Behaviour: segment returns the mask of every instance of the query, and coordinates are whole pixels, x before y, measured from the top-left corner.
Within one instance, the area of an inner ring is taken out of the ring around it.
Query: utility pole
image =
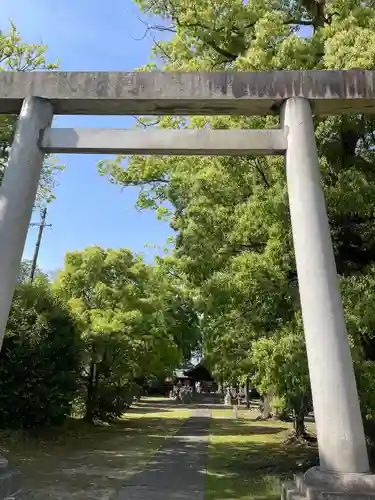
[[[39,228],[37,240],[33,257],[31,269],[30,274],[30,282],[32,283],[34,279],[37,265],[37,261],[41,242],[43,232],[45,227],[49,227],[53,226],[50,224],[46,224],[47,208],[44,208],[41,213],[41,219],[40,223],[31,223],[30,226],[38,226]]]

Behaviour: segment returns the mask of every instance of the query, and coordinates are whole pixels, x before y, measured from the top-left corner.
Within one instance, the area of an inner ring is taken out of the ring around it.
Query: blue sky
[[[27,42],[38,43],[42,41],[48,45],[48,58],[53,61],[60,58],[60,69],[68,71],[130,71],[148,62],[152,41],[148,38],[139,41],[144,32],[144,26],[138,17],[143,17],[131,0],[107,0],[103,3],[90,0],[1,0],[0,19],[0,28],[4,31],[8,29],[10,19],[15,22],[17,28]],[[59,155],[59,161],[67,166],[65,171],[59,175],[55,201],[49,206],[48,221],[53,227],[45,229],[38,264],[46,271],[53,271],[63,266],[65,251],[82,249],[95,244],[112,248],[127,247],[138,253],[144,253],[147,260],[151,260],[157,251],[144,246],[151,243],[161,248],[172,231],[167,224],[156,220],[154,212],[139,212],[134,207],[138,190],[131,188],[123,190],[117,186],[110,185],[106,178],[100,177],[97,173],[96,164],[103,156],[93,155]],[[134,119],[127,117],[86,117],[60,116],[55,119],[55,125],[61,127],[129,127]],[[31,259],[38,229],[31,227],[23,256]],[[38,221],[39,214],[35,213],[32,221]]]

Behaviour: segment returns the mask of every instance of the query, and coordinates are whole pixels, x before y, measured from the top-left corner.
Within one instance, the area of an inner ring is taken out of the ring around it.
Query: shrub
[[[52,294],[46,281],[32,285],[21,285],[17,288],[13,301],[0,358],[0,405],[2,410],[0,414],[0,427],[24,428],[45,425],[60,424],[70,412],[72,402],[76,394],[80,367],[80,341],[74,322],[67,309]]]
[[[96,408],[93,415],[103,421],[109,421],[121,417],[124,412],[130,407],[134,397],[139,393],[136,386],[132,384],[124,387],[115,387],[114,385],[106,384],[102,384],[98,392]]]

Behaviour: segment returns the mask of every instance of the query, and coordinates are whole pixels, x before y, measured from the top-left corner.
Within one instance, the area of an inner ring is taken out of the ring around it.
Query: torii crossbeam
[[[25,97],[37,96],[49,99],[53,104],[55,114],[108,115],[261,115],[278,114],[282,103],[287,99],[294,97],[308,98],[315,114],[331,115],[356,112],[367,113],[375,113],[375,71],[352,70],[348,71],[312,71],[274,71],[254,73],[239,72],[235,73],[168,73],[156,71],[148,72],[58,72],[54,71],[34,72],[0,72],[0,113],[18,113]]]

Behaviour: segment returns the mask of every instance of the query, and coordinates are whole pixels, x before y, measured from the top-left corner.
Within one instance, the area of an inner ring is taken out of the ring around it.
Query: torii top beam
[[[55,71],[33,72],[0,72],[0,114],[19,113],[23,98],[36,95],[53,101],[55,114],[110,115],[260,115],[277,114],[282,102],[291,97],[303,97],[310,99],[314,114],[331,115],[355,113],[375,114],[375,71],[354,70],[342,71],[313,71],[276,71],[253,73],[246,72],[226,73],[219,72],[205,73],[135,72],[59,72]]]

